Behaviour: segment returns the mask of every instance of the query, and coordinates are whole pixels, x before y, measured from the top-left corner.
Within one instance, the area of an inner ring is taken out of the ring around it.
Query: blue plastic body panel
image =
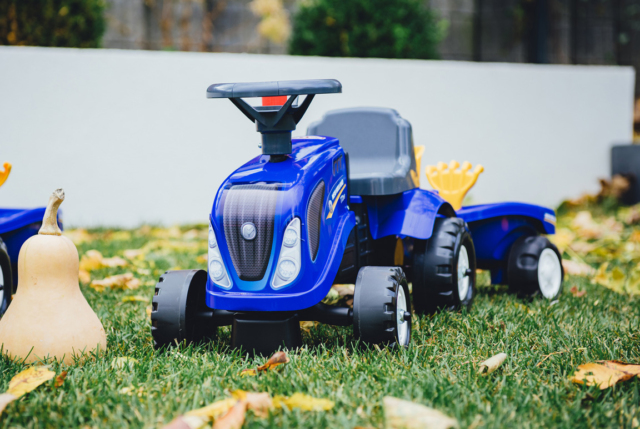
[[[474,243],[478,268],[491,270],[492,283],[497,284],[503,283],[508,255],[512,244],[523,235],[554,234],[556,220],[554,211],[548,208],[522,203],[507,202],[501,203],[463,207],[456,214],[468,223]]]
[[[41,226],[46,207],[31,209],[12,209],[0,208],[0,237],[5,243],[11,262],[14,285],[17,285],[17,264],[20,249],[26,240],[32,236],[37,234]],[[62,229],[62,222],[58,219],[59,224]]]
[[[233,311],[292,311],[310,307],[321,301],[327,294],[338,271],[349,234],[355,225],[355,215],[348,209],[345,189],[335,202],[332,216],[328,216],[331,198],[337,188],[341,189],[347,183],[345,155],[336,138],[309,137],[293,140],[293,150],[288,160],[275,163],[269,161],[269,156],[261,155],[248,162],[228,177],[217,192],[210,218],[226,268],[232,283],[231,289],[226,290],[215,285],[208,276],[206,304],[211,308]],[[224,234],[223,219],[225,194],[233,185],[262,183],[277,183],[281,185],[275,211],[274,236],[269,263],[264,277],[257,281],[242,281],[235,271]],[[295,216],[301,219],[301,271],[292,283],[280,289],[275,289],[271,286],[282,243],[282,236],[287,225]],[[322,179],[325,183],[325,200],[321,217],[320,242],[317,257],[312,261],[308,244],[306,212],[310,194]],[[343,167],[336,171],[334,165],[338,160]]]
[[[454,213],[450,205],[436,193],[428,190],[416,188],[396,195],[376,196],[357,196],[350,199],[355,202],[361,201],[366,203],[371,233],[374,240],[391,235],[406,236],[418,239],[427,239],[431,237],[435,220],[439,213],[444,212]]]

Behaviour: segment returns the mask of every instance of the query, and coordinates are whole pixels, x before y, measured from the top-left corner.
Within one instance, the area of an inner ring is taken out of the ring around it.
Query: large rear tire
[[[152,324],[151,330],[156,349],[177,344],[209,341],[215,339],[217,327],[214,322],[211,309],[206,306],[206,294],[207,272],[202,270],[180,270],[178,271],[167,271],[161,276],[156,286],[152,306],[151,320]]]
[[[360,269],[356,281],[354,299],[354,336],[366,344],[375,345],[398,345],[407,347],[411,340],[411,306],[407,282],[402,269],[395,267],[384,267],[368,266]]]
[[[470,232],[466,223],[461,218],[436,218],[433,233],[430,239],[417,241],[414,246],[413,301],[415,311],[421,313],[433,313],[440,309],[453,310],[466,309],[470,308],[476,293],[476,265],[475,250]]]

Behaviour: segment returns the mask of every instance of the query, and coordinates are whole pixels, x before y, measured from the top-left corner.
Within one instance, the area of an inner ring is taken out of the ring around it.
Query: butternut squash
[[[57,211],[64,198],[64,190],[58,189],[50,197],[39,233],[26,241],[20,250],[18,261],[18,289],[7,311],[0,321],[0,344],[4,353],[12,357],[31,362],[44,358],[55,358],[67,364],[73,363],[75,357],[82,357],[83,354],[106,349],[106,336],[102,324],[88,303],[80,290],[78,281],[79,263],[78,253],[74,244],[66,237],[62,236],[57,221]]]

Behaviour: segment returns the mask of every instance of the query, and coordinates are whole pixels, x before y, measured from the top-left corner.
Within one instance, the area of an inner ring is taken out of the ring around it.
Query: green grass
[[[144,285],[133,291],[109,290],[100,293],[83,284],[82,290],[102,321],[108,335],[108,353],[81,365],[65,367],[53,362],[50,367],[57,372],[69,370],[63,386],[55,389],[52,380],[8,406],[0,420],[1,427],[158,427],[185,412],[221,399],[235,389],[288,395],[299,392],[335,401],[335,407],[327,412],[277,411],[264,420],[249,414],[244,427],[323,428],[351,428],[357,426],[383,427],[382,397],[390,395],[428,405],[458,419],[462,427],[634,427],[640,419],[640,380],[636,378],[604,391],[572,383],[568,380],[579,364],[604,359],[640,362],[640,298],[618,294],[577,276],[566,279],[564,293],[553,306],[542,300],[524,301],[506,293],[505,287],[481,286],[471,313],[443,313],[414,319],[412,345],[407,349],[363,349],[354,343],[352,329],[320,325],[303,332],[303,349],[290,353],[291,363],[256,377],[240,377],[240,370],[263,363],[264,359],[248,359],[229,349],[230,328],[220,328],[218,342],[204,346],[188,346],[166,353],[154,352],[145,302],[122,302],[122,298],[129,295],[153,296],[153,281],[167,268],[205,268],[196,258],[206,252],[206,228],[198,227],[189,240],[154,228],[121,233],[96,229],[78,248],[81,255],[89,249],[98,249],[106,256],[122,255],[124,249],[134,249],[156,240],[145,259],[127,268],[107,268],[92,272],[93,279],[132,270]],[[508,358],[496,372],[487,376],[477,376],[477,363],[499,352],[507,352]],[[5,390],[11,377],[27,366],[1,358],[0,389]],[[128,356],[138,360],[132,367],[115,370],[111,366],[114,357]],[[574,285],[588,293],[578,299],[568,291]],[[133,388],[134,394],[121,393],[123,388]]]

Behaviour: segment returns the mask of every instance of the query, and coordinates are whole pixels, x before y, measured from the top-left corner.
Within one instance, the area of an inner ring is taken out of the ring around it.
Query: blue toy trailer
[[[4,314],[11,301],[12,293],[15,293],[18,281],[17,268],[18,258],[20,249],[26,240],[32,236],[37,234],[41,226],[46,207],[31,209],[14,209],[0,208],[0,315]],[[62,221],[59,220],[60,227],[62,228]]]
[[[262,153],[232,173],[218,189],[209,219],[208,272],[197,270],[167,271],[158,281],[153,299],[152,334],[157,348],[177,343],[215,339],[217,326],[232,325],[232,346],[265,355],[283,346],[290,348],[301,345],[299,322],[308,320],[353,327],[355,338],[369,344],[406,346],[410,343],[412,306],[407,283],[413,282],[413,307],[419,312],[470,307],[476,292],[476,267],[491,269],[493,281],[507,283],[521,293],[540,293],[551,300],[561,292],[562,272],[558,250],[540,233],[553,233],[555,217],[551,209],[523,204],[509,203],[461,208],[458,212],[436,192],[419,189],[418,170],[410,124],[391,109],[363,108],[331,111],[308,129],[309,136],[291,139],[291,134],[316,94],[341,93],[341,85],[336,79],[280,82],[219,84],[208,87],[207,98],[227,98],[253,122],[262,136]],[[320,303],[334,283],[355,283],[354,308],[330,306]],[[243,98],[263,97],[263,106],[251,106]],[[304,94],[304,102],[294,104]]]

